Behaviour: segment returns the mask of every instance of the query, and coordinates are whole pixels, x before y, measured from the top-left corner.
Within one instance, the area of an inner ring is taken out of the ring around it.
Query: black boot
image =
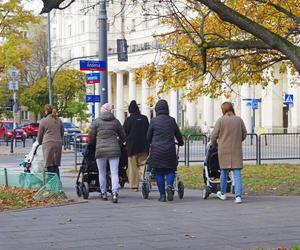
[[[168,186],[166,190],[167,196],[167,200],[169,201],[173,201],[174,196],[174,192],[172,188],[173,187]]]
[[[159,199],[157,200],[161,202],[166,202],[166,196],[165,195],[161,195]]]

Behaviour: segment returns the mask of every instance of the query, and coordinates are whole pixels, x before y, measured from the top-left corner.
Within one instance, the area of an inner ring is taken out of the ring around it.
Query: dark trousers
[[[57,177],[60,178],[60,174],[59,167],[57,166],[50,166],[48,167],[47,168],[47,172],[54,173],[55,173],[59,176]]]
[[[160,194],[160,196],[165,196],[165,182],[167,182],[167,186],[173,188],[173,186],[175,178],[175,171],[171,169],[165,169],[160,168],[156,169],[156,180],[157,184]]]

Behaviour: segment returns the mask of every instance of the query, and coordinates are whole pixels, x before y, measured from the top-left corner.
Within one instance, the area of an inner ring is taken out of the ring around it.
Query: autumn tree
[[[53,103],[56,108],[58,112],[59,116],[66,118],[75,118],[79,121],[86,121],[90,115],[85,114],[88,109],[85,100],[85,74],[77,70],[71,69],[65,69],[67,70],[62,70],[57,74],[53,83]],[[36,114],[42,114],[44,105],[48,103],[49,98],[48,91],[48,78],[44,77],[25,90],[21,95],[20,98],[23,105],[27,106],[30,111]]]
[[[266,85],[272,78],[272,69],[271,74],[265,74],[267,69],[271,69],[274,64],[280,63],[282,72],[286,71],[288,66],[293,73],[300,72],[300,50],[299,41],[300,5],[298,0],[287,1],[283,0],[243,0],[239,1],[229,0],[224,1],[216,0],[185,0],[181,1],[169,0],[161,0],[158,9],[152,8],[152,12],[145,6],[146,11],[154,16],[161,15],[162,4],[167,11],[163,15],[163,24],[169,27],[169,32],[154,35],[161,45],[161,57],[159,62],[148,65],[138,70],[138,75],[142,74],[147,77],[149,83],[153,84],[157,81],[164,82],[162,91],[172,88],[184,88],[187,95],[192,99],[201,94],[208,94],[212,96],[217,96],[223,93],[225,89],[230,91],[233,84],[242,84],[246,83]]]
[[[0,69],[1,73],[0,82],[0,106],[3,113],[3,107],[5,107],[8,98],[11,94],[7,89],[8,80],[7,77],[7,72],[9,67],[13,66],[19,69],[21,74],[21,83],[24,79],[26,65],[31,55],[31,45],[26,35],[30,25],[39,21],[39,19],[33,16],[31,12],[24,10],[20,0],[9,0],[7,1],[0,1],[0,37],[1,41],[0,46]]]

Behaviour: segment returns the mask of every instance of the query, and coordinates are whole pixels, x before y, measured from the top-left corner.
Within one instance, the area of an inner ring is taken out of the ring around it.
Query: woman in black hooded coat
[[[157,184],[160,194],[159,201],[166,201],[166,191],[168,201],[173,200],[173,185],[175,178],[175,173],[178,163],[176,151],[175,137],[180,147],[184,144],[182,136],[175,119],[169,116],[169,109],[167,101],[163,100],[159,100],[155,107],[156,117],[151,120],[147,135],[147,139],[151,145],[150,151],[149,164],[150,167],[156,169],[156,178]],[[165,191],[165,177],[167,184],[167,188]]]

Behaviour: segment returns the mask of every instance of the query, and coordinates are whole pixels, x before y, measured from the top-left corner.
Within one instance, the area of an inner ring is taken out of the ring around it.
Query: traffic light
[[[47,13],[48,13],[53,9],[59,9],[61,10],[66,8],[70,6],[75,0],[70,0],[70,1],[66,6],[62,7],[60,7],[60,4],[66,0],[42,0],[44,5],[42,11],[41,10],[40,14]]]

